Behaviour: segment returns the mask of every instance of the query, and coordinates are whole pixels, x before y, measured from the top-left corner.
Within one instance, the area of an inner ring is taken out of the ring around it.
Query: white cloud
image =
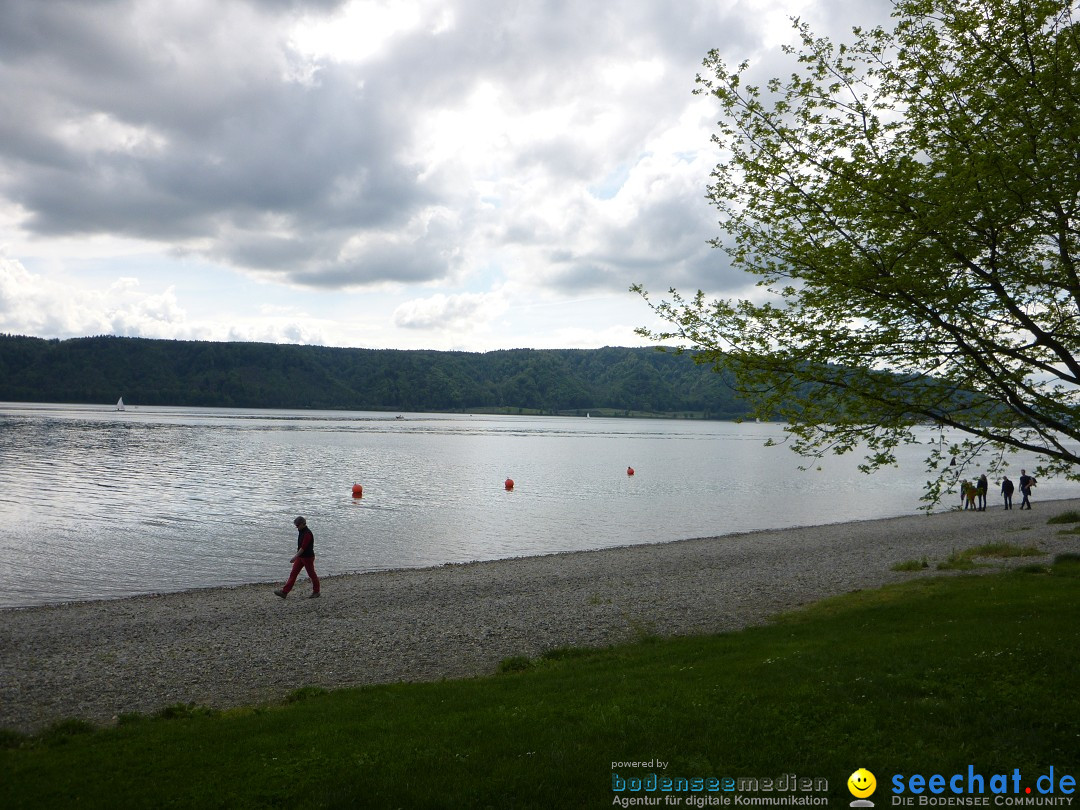
[[[227,321],[207,312],[208,317],[191,318],[179,302],[176,287],[171,285],[157,292],[146,291],[138,278],[124,276],[100,287],[76,285],[27,270],[19,261],[0,256],[0,332],[62,338],[104,334],[148,338],[316,344],[332,343],[326,322],[309,316],[293,306],[265,306]]]
[[[104,112],[95,112],[82,117],[74,116],[61,122],[56,129],[56,137],[69,149],[85,153],[106,152],[137,154],[141,152],[160,152],[168,146],[166,138],[149,128],[129,125]]]
[[[174,337],[188,330],[185,312],[178,305],[174,288],[170,287],[158,293],[144,293],[135,278],[120,278],[106,288],[95,290],[78,289],[57,280],[30,273],[19,261],[0,257],[0,332],[61,337],[102,334],[156,337]]]
[[[309,324],[296,321],[276,321],[272,323],[259,323],[231,326],[226,333],[217,339],[233,342],[249,342],[282,343],[309,345],[326,345],[330,342],[320,328],[312,328]]]
[[[52,336],[98,333],[399,346],[549,345],[556,338],[583,345],[625,334],[634,319],[629,284],[732,292],[746,284],[706,242],[717,233],[716,215],[703,197],[717,154],[710,138],[718,111],[710,99],[691,95],[703,56],[715,46],[733,62],[749,57],[771,68],[779,41],[791,41],[787,16],[800,13],[825,34],[882,21],[890,6],[886,0],[721,0],[505,3],[498,0],[193,0],[183,5],[136,0],[91,4],[6,0],[0,8],[0,240],[16,265],[4,264],[3,329]],[[598,296],[587,317],[573,302],[574,324],[505,319],[526,301],[573,301]],[[274,309],[299,290],[305,306]],[[120,277],[139,278],[141,287],[110,287]]]
[[[434,10],[434,3],[411,0],[395,0],[391,3],[374,0],[353,0],[330,15],[306,16],[290,31],[289,44],[305,57],[313,60],[328,59],[343,62],[363,62],[382,54],[392,47],[395,38],[421,27]],[[445,30],[446,20],[437,30]]]
[[[396,308],[393,314],[393,321],[396,326],[406,329],[424,330],[469,331],[482,328],[506,311],[507,303],[500,294],[485,294],[464,293],[451,295],[437,294],[427,298],[406,301]]]

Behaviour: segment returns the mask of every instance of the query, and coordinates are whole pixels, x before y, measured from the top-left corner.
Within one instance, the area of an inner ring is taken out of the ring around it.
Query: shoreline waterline
[[[897,464],[867,476],[859,468],[861,453],[831,455],[812,465],[783,445],[783,424],[698,422],[686,420],[578,419],[446,415],[398,420],[365,413],[291,412],[179,409],[92,413],[70,408],[26,412],[0,407],[0,520],[7,528],[8,564],[0,572],[0,607],[23,607],[274,581],[295,543],[292,518],[303,513],[315,533],[320,575],[372,572],[548,554],[751,531],[918,514],[925,483],[925,455],[944,441],[939,432],[918,428],[918,443],[898,448]],[[1047,480],[1039,486],[1039,499],[1080,497],[1076,482]],[[1033,465],[1023,453],[1010,461],[1011,468]],[[352,497],[358,483],[364,496]]]
[[[809,531],[826,531],[831,528],[882,524],[892,521],[914,521],[954,514],[967,514],[969,510],[954,509],[944,512],[892,515],[884,517],[748,530],[694,537],[540,553],[440,563],[431,565],[399,566],[319,575],[321,581],[330,582],[337,580],[411,572],[416,572],[554,558],[570,558],[580,555],[589,555],[686,543],[713,542],[718,543],[757,536]],[[262,587],[280,587],[288,572],[289,565],[283,562],[280,566],[283,572],[281,579],[266,579],[172,590],[162,590],[78,599],[61,600],[37,604],[0,606],[0,617],[19,611],[42,610],[145,599],[156,599]],[[1080,497],[1050,499],[1038,501],[1043,510],[1054,509],[1056,514],[1073,509],[1080,513]],[[983,514],[1004,511],[1000,505],[987,508]],[[297,584],[307,583],[306,574],[302,574]],[[280,556],[287,558],[288,548]],[[1014,501],[1019,502],[1019,494]],[[1018,505],[1013,511],[1019,511]]]
[[[171,704],[190,703],[222,708],[278,701],[301,686],[341,687],[486,675],[510,655],[536,656],[559,646],[601,646],[633,640],[644,632],[664,636],[722,632],[767,622],[769,618],[830,596],[937,573],[932,566],[954,552],[992,542],[1038,547],[1050,561],[1055,554],[1080,551],[1080,539],[1046,523],[1051,516],[1080,508],[1080,499],[1038,501],[1032,511],[945,512],[774,530],[592,550],[324,577],[323,599],[305,600],[310,588],[305,577],[286,601],[273,596],[274,582],[1,610],[0,634],[0,727],[32,732],[63,718],[79,717],[107,725],[125,712],[151,713]],[[925,573],[892,572],[892,564],[926,557],[932,565]]]

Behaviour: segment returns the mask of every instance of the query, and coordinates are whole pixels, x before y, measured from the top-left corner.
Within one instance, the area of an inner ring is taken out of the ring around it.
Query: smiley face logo
[[[864,768],[860,768],[849,776],[847,784],[851,794],[857,798],[863,799],[873,794],[876,788],[876,778],[871,772]]]

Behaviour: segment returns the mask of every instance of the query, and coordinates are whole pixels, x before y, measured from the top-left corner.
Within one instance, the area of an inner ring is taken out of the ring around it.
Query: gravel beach
[[[773,616],[828,596],[934,574],[933,565],[957,550],[992,542],[1037,546],[1049,554],[1080,551],[1080,539],[1046,523],[1049,517],[1080,508],[1079,500],[1036,502],[1034,510],[955,512],[733,535],[547,556],[323,578],[323,598],[309,601],[306,577],[284,602],[272,593],[277,583],[0,611],[0,727],[32,732],[60,719],[77,717],[104,724],[127,712],[151,713],[174,703],[194,703],[218,708],[278,701],[302,686],[332,687],[477,676],[494,672],[500,660],[515,655],[534,656],[560,646],[601,646],[633,639],[643,633],[678,635],[721,632],[763,623]],[[892,564],[927,557],[932,569],[921,573],[893,573]]]

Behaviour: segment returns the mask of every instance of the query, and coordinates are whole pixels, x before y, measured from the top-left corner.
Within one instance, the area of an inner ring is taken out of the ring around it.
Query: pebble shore
[[[310,588],[304,577],[286,601],[273,595],[276,583],[0,611],[0,727],[31,733],[61,719],[80,718],[107,725],[125,712],[151,713],[179,702],[220,708],[276,702],[304,686],[337,687],[490,675],[507,656],[534,656],[563,646],[604,646],[652,634],[663,636],[724,632],[766,622],[773,616],[833,595],[937,573],[932,566],[955,551],[996,541],[1040,548],[1049,555],[1080,551],[1080,539],[1046,523],[1049,517],[1080,508],[1080,500],[1037,502],[1033,510],[954,512],[743,534],[537,557],[323,578],[323,598],[307,599]],[[926,557],[932,568],[920,573],[891,572],[892,564]]]

